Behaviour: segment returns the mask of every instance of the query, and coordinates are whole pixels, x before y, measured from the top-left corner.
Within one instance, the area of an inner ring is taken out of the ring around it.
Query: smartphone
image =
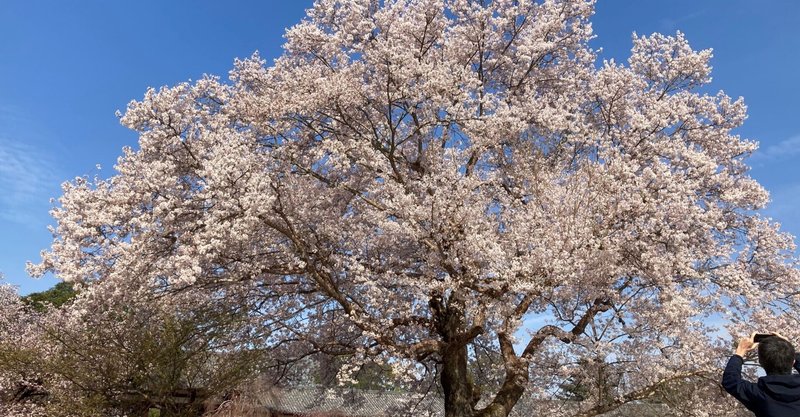
[[[774,337],[775,335],[771,333],[756,333],[753,337],[753,341],[754,343],[758,343],[769,337]]]

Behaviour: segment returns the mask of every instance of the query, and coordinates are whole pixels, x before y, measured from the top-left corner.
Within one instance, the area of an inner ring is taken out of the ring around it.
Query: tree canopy
[[[48,306],[59,307],[71,301],[77,294],[72,283],[64,282],[59,282],[54,286],[44,291],[28,294],[22,297],[22,301],[31,306],[39,312],[43,312]]]

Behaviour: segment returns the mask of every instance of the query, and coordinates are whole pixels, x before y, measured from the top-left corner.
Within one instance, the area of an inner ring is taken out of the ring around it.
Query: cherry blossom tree
[[[132,292],[168,296],[201,287],[208,296],[244,300],[261,326],[257,342],[287,348],[287,359],[322,352],[350,358],[340,377],[366,360],[383,362],[408,383],[436,375],[444,395],[446,416],[507,416],[523,394],[548,399],[564,382],[601,371],[614,381],[613,391],[588,397],[573,414],[597,415],[627,402],[650,397],[664,386],[692,378],[715,378],[728,347],[714,323],[730,323],[732,333],[781,323],[800,289],[792,238],[759,213],[769,195],[748,173],[746,159],[758,145],[735,134],[747,114],[743,101],[700,89],[710,81],[710,50],[694,51],[682,34],[635,36],[628,63],[600,62],[589,45],[593,2],[581,0],[384,0],[318,0],[300,23],[287,30],[283,55],[269,65],[257,55],[236,61],[228,83],[214,77],[148,91],[142,100],[130,103],[121,123],[139,133],[139,147],[124,149],[112,178],[67,182],[55,215],[54,242],[32,273],[53,272],[69,282],[104,282],[102,297],[110,301]],[[497,387],[486,393],[476,384],[470,363],[484,350],[498,357]],[[697,415],[722,415],[730,404],[698,394],[686,398],[708,403]]]
[[[23,306],[15,289],[9,285],[4,283],[0,283],[0,336],[0,358],[6,356],[6,352],[10,350],[10,344],[15,341],[11,338],[19,333],[20,315]],[[16,377],[13,373],[8,371],[7,367],[3,366],[0,370],[0,392],[6,397],[8,392],[16,388],[18,381]],[[5,364],[5,360],[1,361]]]
[[[32,348],[37,345],[39,315],[31,311],[20,298],[15,287],[5,283],[0,273],[0,413],[5,416],[16,417],[30,416],[34,417],[45,416],[44,411],[40,405],[27,401],[43,394],[42,385],[43,381],[41,372],[38,366],[39,361]]]

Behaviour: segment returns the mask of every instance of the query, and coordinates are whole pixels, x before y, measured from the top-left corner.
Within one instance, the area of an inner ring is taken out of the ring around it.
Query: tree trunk
[[[442,387],[444,392],[445,410],[445,417],[471,417],[474,413],[474,398],[473,394],[474,390],[473,383],[467,365],[467,350],[466,345],[452,349],[448,349],[443,356],[443,362],[441,380]]]
[[[441,353],[442,357],[442,365],[441,382],[444,394],[445,412],[445,417],[474,417],[474,409],[478,399],[474,389],[474,384],[468,369],[468,360],[467,343],[459,337],[465,330],[465,316],[462,302],[455,295],[451,295],[445,308],[442,298],[436,297],[431,300],[431,306],[437,319],[437,330],[445,342],[445,346]]]

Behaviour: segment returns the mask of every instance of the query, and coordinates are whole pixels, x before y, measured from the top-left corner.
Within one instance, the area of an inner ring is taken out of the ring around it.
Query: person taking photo
[[[792,373],[792,367],[800,372],[800,365],[795,348],[786,338],[776,334],[755,334],[750,337],[741,339],[738,344],[734,355],[730,357],[723,373],[722,382],[724,389],[758,417],[800,417],[800,375]],[[741,373],[745,355],[754,350],[757,350],[759,364],[765,371],[766,375],[759,378],[757,384],[743,379]]]

